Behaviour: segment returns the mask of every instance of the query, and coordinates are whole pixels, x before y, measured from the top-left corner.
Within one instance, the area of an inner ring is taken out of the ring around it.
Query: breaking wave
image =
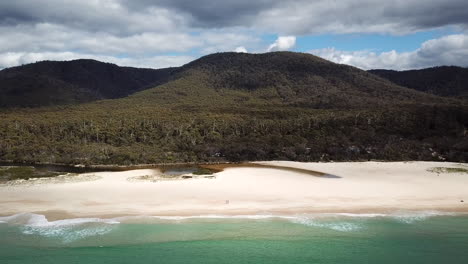
[[[93,236],[103,235],[113,230],[115,224],[119,224],[120,223],[112,219],[88,218],[78,218],[52,221],[48,221],[44,215],[29,213],[23,213],[5,217],[0,217],[0,222],[19,226],[19,230],[26,235],[36,235],[53,238],[58,238],[67,243]]]
[[[433,211],[424,211],[420,212],[402,212],[396,213],[389,215],[391,218],[401,223],[410,224],[414,224],[412,223],[423,221],[428,219],[428,218],[440,216],[454,216],[458,214],[456,213],[445,212]]]
[[[150,223],[155,224],[168,222],[173,223],[195,220],[221,220],[225,219],[240,220],[252,220],[256,221],[269,220],[279,220],[311,227],[333,230],[339,232],[356,232],[366,228],[366,220],[361,221],[358,219],[364,219],[381,218],[393,220],[405,224],[412,224],[416,222],[425,220],[431,217],[440,216],[452,216],[456,213],[447,213],[435,211],[425,211],[423,212],[400,212],[389,214],[362,214],[340,213],[307,214],[301,215],[278,215],[270,214],[248,215],[210,215],[188,216],[130,216],[105,219],[99,218],[77,218],[53,221],[49,221],[44,215],[29,213],[23,213],[4,217],[0,217],[0,224],[5,224],[16,226],[25,235],[38,235],[43,237],[56,238],[68,243],[95,236],[104,235],[114,230],[120,223]]]
[[[348,222],[344,222],[340,221],[336,222],[325,222],[322,220],[313,219],[307,218],[298,218],[291,221],[294,223],[302,224],[304,225],[314,227],[330,229],[332,230],[344,232],[348,232],[357,231],[364,228],[361,224],[354,223]]]

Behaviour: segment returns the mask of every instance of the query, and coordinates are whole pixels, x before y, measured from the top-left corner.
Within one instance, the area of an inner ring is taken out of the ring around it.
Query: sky
[[[402,70],[423,68],[444,65],[468,66],[468,0],[462,0],[13,0],[0,0],[0,69],[45,60],[69,60],[86,58],[109,62],[124,66],[159,68],[182,65],[207,54],[228,51],[258,53],[287,50],[310,53],[338,63],[348,64],[364,69],[387,69]]]

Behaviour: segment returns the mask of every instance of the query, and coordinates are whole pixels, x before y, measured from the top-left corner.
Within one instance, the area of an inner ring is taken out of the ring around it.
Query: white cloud
[[[194,60],[194,58],[190,56],[164,56],[142,57],[132,57],[122,58],[110,56],[89,54],[85,54],[70,52],[54,52],[34,53],[12,52],[0,53],[0,68],[10,67],[25,64],[46,60],[50,60],[65,61],[79,59],[92,59],[116,64],[121,66],[125,66],[145,68],[160,68],[180,66]]]
[[[337,63],[352,65],[364,69],[390,69],[401,70],[425,68],[442,65],[452,65],[466,67],[468,66],[468,35],[462,34],[450,35],[424,42],[419,49],[409,52],[398,52],[394,50],[391,51],[378,53],[370,51],[344,51],[333,48],[319,49],[308,51],[313,54]]]
[[[468,1],[464,0],[397,0],[393,1],[379,0],[227,0],[220,1],[204,0],[195,1],[181,0],[21,0],[8,1],[0,1],[0,52],[2,65],[13,65],[11,61],[18,61],[6,54],[42,54],[42,56],[54,54],[83,54],[96,57],[111,58],[129,57],[133,60],[165,56],[172,53],[201,55],[222,51],[231,51],[242,46],[252,52],[265,51],[266,43],[259,37],[264,34],[279,34],[291,37],[280,37],[267,50],[288,50],[295,46],[296,39],[292,36],[322,33],[373,33],[398,35],[450,26],[454,30],[468,28]],[[406,55],[398,52],[376,53],[362,51],[355,53],[333,50],[320,50],[326,56],[331,56],[338,60],[349,60],[357,65],[369,66],[380,65],[391,67],[397,63],[401,67],[410,67],[399,61]],[[427,52],[436,48],[422,48],[419,57],[421,65],[425,61],[431,61],[430,55],[440,61],[454,61],[453,57],[465,53],[443,52],[444,55]]]
[[[183,33],[159,33],[147,32],[125,36],[114,35],[103,32],[92,32],[74,29],[54,24],[42,23],[34,25],[21,25],[13,28],[9,27],[0,27],[0,52],[52,52],[76,50],[86,51],[86,53],[107,54],[115,54],[117,53],[134,54],[164,52],[184,52],[196,47],[203,46],[203,40],[195,36]]]
[[[244,46],[240,46],[236,48],[235,48],[234,52],[242,53],[246,53],[248,52],[246,48]]]
[[[466,27],[468,23],[468,0],[442,0],[438,1],[416,0],[395,0],[391,1],[385,0],[300,0],[278,0],[267,8],[261,9],[253,23],[258,27],[283,34],[299,35],[327,33],[384,33],[399,35],[447,26]]]
[[[268,47],[267,51],[281,51],[288,50],[294,47],[296,43],[296,37],[294,36],[279,36],[276,41]]]
[[[115,35],[103,32],[91,32],[48,23],[39,24],[10,26],[0,26],[0,68],[9,67],[41,60],[63,60],[83,58],[92,58],[109,62],[115,62],[122,65],[156,67],[174,66],[179,65],[178,61],[173,61],[172,58],[195,58],[191,55],[183,55],[195,49],[200,49],[200,54],[207,54],[222,51],[231,51],[238,47],[255,47],[260,46],[261,39],[250,32],[239,31],[227,32],[216,30],[204,32],[200,34],[194,34],[174,32],[147,32],[125,36]],[[166,56],[169,52],[182,54],[178,56]],[[164,63],[157,63],[162,58],[166,58]],[[132,59],[117,59],[122,57],[127,57]],[[147,60],[154,57],[159,60]],[[171,61],[166,60],[171,57]]]
[[[226,32],[225,30],[212,30],[202,33],[199,37],[203,42],[203,47],[200,52],[203,54],[209,54],[217,52],[232,51],[239,47],[255,47],[260,46],[261,40],[259,37],[254,35],[254,33],[234,29],[230,32]]]
[[[130,9],[127,2],[119,0],[90,0],[86,1],[64,0],[38,0],[33,2],[25,0],[0,1],[0,68],[36,61],[35,57],[39,56],[39,60],[47,59],[52,60],[74,59],[77,55],[95,58],[111,62],[125,63],[125,65],[158,67],[163,66],[172,66],[180,64],[173,58],[193,58],[192,53],[199,51],[200,55],[223,51],[231,51],[240,46],[256,48],[262,40],[254,32],[241,28],[218,29],[198,28],[190,27],[187,23],[192,19],[186,14],[173,9],[152,3],[139,9]],[[146,58],[166,58],[162,65]],[[181,54],[178,56],[166,56],[171,53]],[[125,60],[116,58],[130,58]]]

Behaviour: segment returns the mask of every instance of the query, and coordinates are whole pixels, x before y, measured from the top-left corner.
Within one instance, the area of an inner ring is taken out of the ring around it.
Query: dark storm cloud
[[[137,9],[147,8],[150,6],[156,6],[169,8],[177,12],[181,12],[190,17],[193,24],[193,26],[210,27],[218,28],[220,27],[235,26],[251,26],[254,21],[256,16],[263,10],[266,10],[282,1],[274,0],[239,0],[235,1],[231,0],[224,1],[202,0],[195,1],[187,0],[139,0],[135,1],[131,0],[124,0],[121,2],[130,8]]]
[[[57,22],[66,20],[70,18],[70,17],[56,12],[53,10],[66,4],[60,3],[60,1],[47,0],[43,1],[32,1],[19,0],[15,1],[0,1],[0,23],[5,24],[10,24],[15,21],[18,24],[38,23],[47,22],[51,22],[59,18]],[[84,11],[79,9],[75,9],[77,13]]]
[[[449,0],[445,1],[414,1],[400,2],[402,1],[393,2],[389,1],[383,13],[383,18],[396,19],[413,26],[417,28],[426,28],[439,27],[449,25],[454,25],[458,24],[463,25],[468,25],[468,1],[460,0]]]
[[[16,11],[17,10],[13,10],[9,13],[8,10],[1,10],[0,15],[0,26],[11,26],[19,24],[28,23],[33,23],[37,21],[38,20],[33,17],[29,16]]]
[[[236,27],[242,27],[275,33],[287,34],[334,33],[361,33],[361,32],[401,34],[451,25],[456,25],[467,28],[468,22],[468,0],[441,0],[437,1],[417,0],[396,1],[378,0],[343,0],[339,1],[327,0],[227,0],[218,1],[208,0],[96,0],[89,1],[57,0],[14,0],[16,1],[0,1],[0,25],[36,23],[52,23],[90,30],[125,34],[130,32],[175,30],[173,28],[202,28],[206,29]]]
[[[379,33],[402,34],[410,33],[415,31],[424,30],[453,25],[459,26],[468,25],[468,1],[460,0],[444,0],[438,1],[416,0],[396,0],[392,1],[382,0],[351,0],[329,1],[324,0],[310,1],[290,1],[282,2],[268,10],[264,11],[258,16],[257,25],[291,34],[332,33]]]
[[[468,26],[468,0],[440,0],[436,1],[420,0],[396,0],[392,1],[384,0],[259,0],[225,0],[221,1],[205,0],[196,1],[184,0],[122,0],[122,4],[131,9],[141,10],[153,6],[163,7],[182,14],[190,20],[192,26],[214,28],[236,26],[241,26],[289,34],[327,33],[332,32],[339,33],[356,32],[403,33],[451,25]]]
[[[138,33],[149,32],[172,31],[176,28],[180,29],[184,28],[184,17],[175,12],[171,12],[163,7],[145,8],[136,12],[121,4],[119,0],[38,0],[34,1],[28,0],[16,0],[14,1],[0,1],[0,25],[4,26],[40,24],[42,23],[53,24],[80,30],[98,32],[108,32],[112,34],[128,35]]]

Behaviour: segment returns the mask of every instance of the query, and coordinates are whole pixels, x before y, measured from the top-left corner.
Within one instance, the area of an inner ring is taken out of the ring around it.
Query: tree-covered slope
[[[387,104],[405,101],[434,102],[440,99],[399,86],[379,77],[348,65],[339,65],[309,54],[288,52],[275,52],[262,54],[230,53],[212,54],[188,64],[176,70],[175,78],[194,89],[207,88],[213,92],[224,93],[228,90],[234,90],[248,97],[253,95],[257,98],[289,105],[317,108],[336,108],[357,107]],[[180,82],[175,85],[167,84],[177,90]]]
[[[104,63],[92,60],[77,60],[61,62],[46,61],[0,70],[0,107],[28,107],[47,106],[80,103],[103,99],[119,98],[164,82],[168,79],[172,69],[142,69],[123,67],[108,63]]]
[[[286,52],[256,54],[221,53],[207,56],[174,70],[169,80],[163,84],[136,93],[124,98],[99,101],[84,104],[33,109],[0,110],[0,160],[94,164],[120,164],[284,159],[308,161],[381,159],[386,160],[437,160],[468,161],[468,108],[465,101],[431,95],[399,86],[367,72],[348,66],[335,64],[311,55]]]
[[[441,96],[463,97],[468,99],[468,69],[454,66],[443,66],[441,67],[437,67],[418,70],[401,71],[385,70],[370,70],[369,72],[391,81],[399,85],[425,92]]]

